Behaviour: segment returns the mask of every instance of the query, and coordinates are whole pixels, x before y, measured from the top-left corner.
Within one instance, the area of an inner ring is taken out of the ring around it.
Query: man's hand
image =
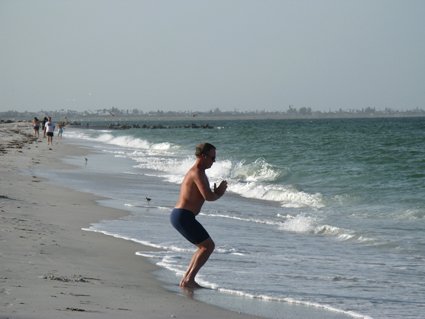
[[[225,181],[222,181],[218,187],[216,187],[216,183],[214,183],[214,193],[221,197],[225,192],[227,188],[227,181],[223,180]]]

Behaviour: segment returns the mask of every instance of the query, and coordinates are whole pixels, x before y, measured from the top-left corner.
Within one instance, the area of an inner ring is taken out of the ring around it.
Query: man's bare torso
[[[182,208],[190,211],[197,215],[200,211],[202,207],[205,200],[199,188],[201,182],[204,186],[209,184],[205,171],[201,169],[194,165],[188,172],[185,177],[181,185],[180,194],[178,201],[175,207],[178,208]]]

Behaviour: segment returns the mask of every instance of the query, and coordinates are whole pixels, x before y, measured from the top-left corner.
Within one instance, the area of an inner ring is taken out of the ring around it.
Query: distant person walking
[[[46,131],[48,145],[53,145],[53,138],[55,127],[54,123],[52,121],[51,117],[48,117],[48,121],[45,124],[45,133]]]
[[[64,124],[62,123],[58,123],[58,138],[61,139],[62,139],[64,128]]]
[[[34,119],[32,121],[33,128],[34,132],[34,136],[37,137],[39,137],[40,123],[40,122],[37,117],[34,117]]]
[[[46,136],[46,129],[45,125],[48,120],[49,119],[45,116],[42,122],[43,138],[47,137]]]
[[[172,210],[170,218],[172,225],[189,241],[198,247],[191,260],[187,270],[180,283],[180,287],[187,288],[197,288],[201,287],[195,280],[196,275],[212,253],[215,247],[215,245],[209,234],[199,222],[195,218],[199,213],[205,201],[214,201],[220,198],[225,193],[227,186],[227,182],[223,180],[217,188],[215,183],[213,191],[211,190],[205,170],[210,168],[215,161],[216,155],[216,149],[212,144],[206,143],[197,145],[195,153],[196,161],[186,174],[181,185],[179,198],[174,209]]]

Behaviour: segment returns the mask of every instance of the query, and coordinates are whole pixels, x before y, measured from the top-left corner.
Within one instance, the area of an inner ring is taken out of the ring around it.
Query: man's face
[[[216,155],[216,151],[213,149],[211,149],[208,153],[204,155],[205,158],[206,168],[210,168],[213,164],[215,161]]]

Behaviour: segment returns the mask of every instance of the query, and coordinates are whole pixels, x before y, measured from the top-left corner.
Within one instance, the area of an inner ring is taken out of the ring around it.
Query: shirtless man
[[[174,209],[172,210],[170,218],[172,224],[185,238],[198,247],[191,260],[187,270],[180,283],[180,287],[187,288],[200,288],[201,286],[195,282],[195,278],[201,267],[205,264],[215,247],[215,245],[208,233],[195,217],[200,211],[205,201],[214,201],[218,199],[225,193],[227,186],[227,182],[223,180],[217,188],[215,183],[213,191],[211,190],[205,170],[210,168],[215,161],[216,155],[216,149],[212,144],[206,143],[197,145],[195,153],[196,157],[196,162],[190,169],[185,176],[181,186],[179,198]]]

